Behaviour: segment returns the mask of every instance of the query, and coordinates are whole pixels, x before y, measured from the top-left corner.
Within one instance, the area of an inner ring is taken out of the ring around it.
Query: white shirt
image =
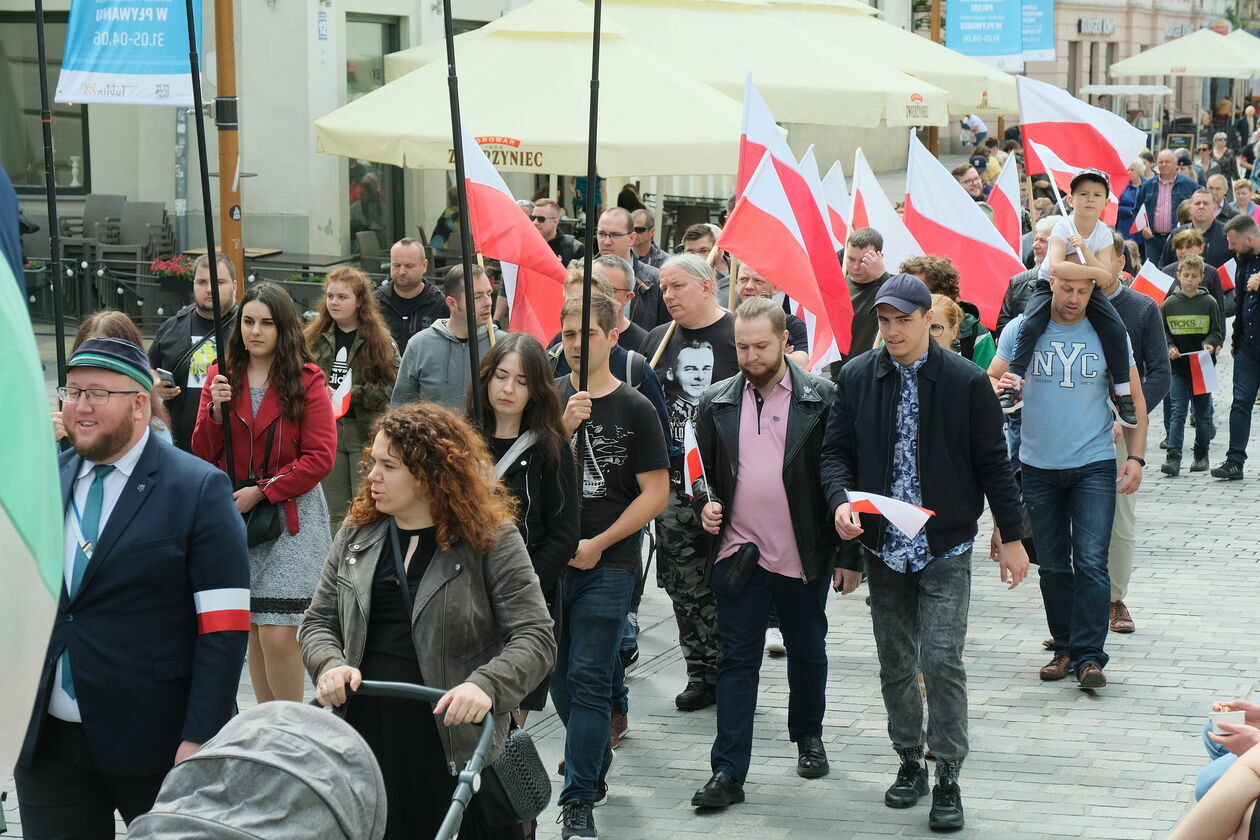
[[[104,478],[102,504],[98,535],[104,533],[109,517],[135,469],[149,439],[150,432],[147,428],[138,442],[112,464],[116,468]],[[61,659],[54,664],[55,681],[50,699],[49,714],[64,721],[82,722],[77,701],[70,698],[63,688]],[[78,532],[72,508],[68,505],[64,517],[63,567],[64,583],[68,590],[73,574],[74,561],[78,545]],[[78,471],[72,493],[72,499],[80,511],[84,509],[92,482],[92,470],[98,464],[84,459]]]
[[[987,126],[978,115],[970,114],[965,117],[963,121],[967,128],[976,134],[983,133],[987,133]]]
[[[1103,249],[1113,247],[1114,243],[1111,229],[1099,219],[1089,236],[1085,238],[1085,247],[1097,258]],[[1061,219],[1055,225],[1050,235],[1051,239],[1058,239],[1067,244],[1070,235],[1078,232],[1070,216]],[[1039,279],[1049,280],[1051,273],[1050,260],[1046,258],[1041,262],[1038,275]],[[1065,259],[1069,259],[1075,262],[1080,262],[1075,250],[1069,244],[1066,248]]]

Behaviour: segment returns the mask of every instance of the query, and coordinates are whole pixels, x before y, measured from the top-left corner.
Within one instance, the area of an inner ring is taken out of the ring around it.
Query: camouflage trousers
[[[658,544],[657,583],[670,595],[679,632],[679,641],[687,668],[689,682],[701,681],[716,686],[719,643],[716,631],[716,601],[705,573],[710,538],[703,530],[688,498],[679,485],[672,485],[669,506],[655,519]]]

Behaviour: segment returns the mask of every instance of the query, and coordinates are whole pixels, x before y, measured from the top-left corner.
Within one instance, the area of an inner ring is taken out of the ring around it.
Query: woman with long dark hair
[[[332,469],[336,446],[336,430],[323,374],[309,355],[294,302],[280,286],[263,282],[246,291],[236,317],[226,352],[226,376],[212,364],[203,389],[191,445],[194,454],[221,467],[226,468],[222,418],[225,404],[233,446],[236,507],[244,516],[261,504],[276,505],[280,516],[279,536],[251,547],[251,625],[248,658],[250,676],[257,701],[302,700],[305,676],[295,634],[318,581],[321,564],[330,544],[327,506],[319,483]]]
[[[363,457],[373,423],[388,408],[401,357],[381,316],[367,276],[359,269],[341,265],[326,276],[324,296],[320,300],[315,317],[305,330],[305,340],[314,359],[324,373],[337,427],[337,449],[332,472],[321,482],[331,517],[331,529],[335,534],[364,476]]]
[[[563,436],[563,406],[552,378],[549,360],[543,346],[529,334],[515,333],[502,336],[481,361],[480,384],[487,409],[484,435],[496,464],[496,473],[518,503],[516,521],[547,603],[551,607],[557,581],[573,555],[579,539],[576,468],[568,441]],[[521,702],[518,722],[523,723],[527,712],[545,708],[549,680],[545,680]]]
[[[460,771],[472,755],[480,733],[475,725],[487,714],[495,715],[495,735],[489,761],[496,759],[508,733],[509,712],[552,669],[556,651],[552,625],[525,547],[513,521],[513,501],[493,479],[491,458],[483,441],[467,422],[436,404],[422,403],[393,408],[378,420],[370,453],[373,464],[329,552],[318,587],[299,633],[302,654],[322,705],[340,707],[365,678],[452,687],[431,710],[406,701],[373,697],[355,697],[345,709],[346,718],[368,742],[381,768],[387,796],[387,840],[434,836],[442,820]],[[489,826],[479,797],[472,798],[460,830],[462,840],[505,840],[521,836],[521,825]]]

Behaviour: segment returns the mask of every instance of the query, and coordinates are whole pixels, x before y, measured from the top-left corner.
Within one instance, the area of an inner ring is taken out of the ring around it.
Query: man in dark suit
[[[44,840],[114,838],[114,809],[128,822],[151,808],[167,770],[192,754],[232,716],[249,626],[249,562],[243,522],[233,503],[229,482],[223,472],[163,441],[150,431],[152,380],[146,356],[138,346],[118,339],[89,339],[72,356],[63,397],[63,420],[74,446],[60,457],[65,528],[63,588],[31,719],[15,773],[22,822],[28,837]]]
[[[1149,227],[1140,232],[1145,239],[1144,252],[1149,258],[1158,260],[1163,251],[1167,238],[1177,226],[1177,209],[1181,201],[1188,199],[1200,187],[1194,179],[1178,174],[1176,156],[1172,150],[1164,149],[1159,152],[1156,158],[1157,176],[1142,183],[1137,192],[1135,209],[1145,206]]]

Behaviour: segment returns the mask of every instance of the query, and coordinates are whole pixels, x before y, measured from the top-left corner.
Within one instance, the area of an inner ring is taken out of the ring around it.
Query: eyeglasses
[[[600,239],[607,239],[612,240],[631,235],[631,232],[622,232],[596,231],[596,237]]]
[[[930,334],[933,336],[941,336],[945,331],[945,325],[937,323],[938,324],[931,324],[929,327]]]
[[[1200,146],[1197,151],[1203,152],[1210,151],[1210,148],[1207,146]]]
[[[653,229],[652,227],[644,226],[634,226],[632,230],[636,233],[641,234]]]
[[[62,386],[55,391],[62,401],[74,404],[78,402],[81,395],[87,395],[90,404],[99,406],[107,404],[112,395],[125,394],[136,394],[141,392],[137,390],[116,391],[101,389],[81,389],[72,387]]]
[[[632,288],[623,288],[613,287],[613,290],[615,293],[626,294],[630,293],[632,290]]]

